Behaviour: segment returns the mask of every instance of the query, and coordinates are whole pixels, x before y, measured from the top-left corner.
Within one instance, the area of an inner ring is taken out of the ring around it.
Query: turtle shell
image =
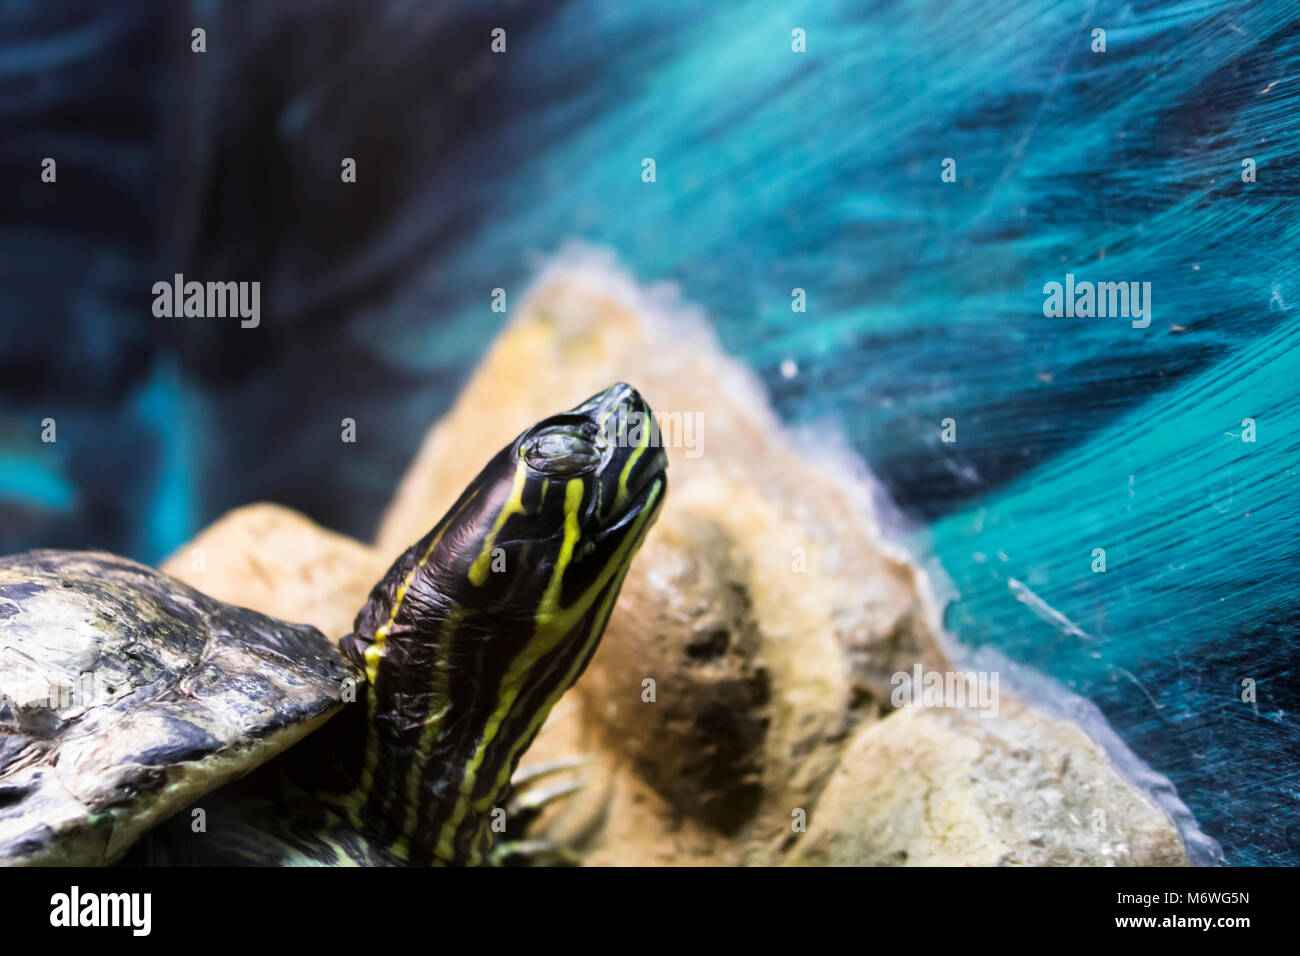
[[[154,569],[108,553],[42,550],[0,558],[0,864],[104,864],[114,862],[147,830],[209,791],[256,768],[323,723],[341,706],[345,680],[361,678],[318,630],[220,602]]]

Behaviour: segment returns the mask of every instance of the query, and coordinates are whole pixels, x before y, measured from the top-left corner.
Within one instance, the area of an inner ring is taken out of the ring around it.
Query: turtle
[[[153,568],[104,552],[38,550],[0,559],[0,864],[469,865],[497,862],[515,767],[558,699],[579,678],[597,647],[632,560],[667,494],[667,462],[649,406],[635,389],[620,381],[571,409],[535,423],[493,457],[434,527],[393,562],[337,645],[317,629],[221,602]]]

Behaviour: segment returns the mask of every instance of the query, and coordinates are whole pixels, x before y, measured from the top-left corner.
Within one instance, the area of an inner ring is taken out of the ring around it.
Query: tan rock
[[[352,622],[373,587],[402,549],[386,556],[353,539],[322,528],[298,512],[273,504],[257,503],[229,511],[164,562],[161,569],[213,597],[294,622],[311,623],[335,641],[351,631]]]
[[[562,700],[523,762],[525,767],[586,754],[588,789],[549,812],[548,833],[584,842],[586,863],[602,865],[825,863],[893,864],[1180,863],[1186,859],[1173,826],[1076,726],[1005,701],[1000,717],[983,719],[963,711],[906,709],[886,717],[892,676],[919,661],[930,671],[948,667],[932,626],[924,576],[879,534],[864,481],[852,460],[780,428],[752,377],[675,305],[664,308],[606,270],[568,264],[544,277],[471,379],[452,411],[430,431],[385,516],[375,549],[329,531],[284,508],[257,504],[227,514],[168,561],[164,569],[212,595],[341,636],[391,560],[435,522],[491,455],[532,422],[621,379],[636,384],[666,422],[703,421],[696,445],[669,444],[670,490],[664,511],[633,565],[599,651],[582,681]],[[790,813],[809,810],[809,831],[796,839]]]
[[[888,710],[889,676],[920,661],[937,668],[945,661],[930,624],[921,576],[905,555],[886,544],[879,533],[862,476],[828,439],[803,440],[781,427],[751,373],[720,350],[705,325],[676,306],[664,308],[606,270],[568,264],[542,278],[471,378],[452,410],[430,431],[385,517],[377,538],[381,550],[392,550],[412,526],[427,526],[447,508],[485,460],[524,427],[621,379],[643,392],[663,424],[670,466],[668,501],[625,583],[601,648],[575,691],[604,746],[620,754],[637,777],[664,799],[678,821],[666,825],[643,801],[624,809],[641,823],[645,841],[665,841],[664,827],[688,818],[740,838],[725,850],[737,859],[768,859],[784,839],[791,804],[810,801],[830,772],[847,729]],[[655,679],[656,701],[642,701],[642,681]]]
[[[604,732],[584,714],[572,692],[559,705],[521,763],[520,770],[579,755],[590,762],[566,779],[583,781],[586,788],[556,804],[538,826],[538,832],[561,845],[578,848],[583,864],[596,866],[733,865],[744,861],[745,844],[678,810],[632,770],[617,749],[609,747]]]
[[[907,707],[858,732],[844,752],[841,765],[808,815],[808,828],[791,855],[793,863],[841,865],[1186,865],[1187,858],[1175,826],[1142,792],[1120,777],[1104,754],[1075,724],[1050,718],[1004,697],[997,717],[985,717],[975,710]]]
[[[527,425],[622,379],[636,385],[656,411],[668,435],[693,441],[668,441],[670,491],[665,514],[684,508],[689,500],[728,504],[718,518],[730,521],[732,493],[750,495],[745,517],[761,520],[768,537],[756,543],[748,526],[738,546],[762,556],[772,575],[797,581],[804,605],[822,608],[849,664],[854,690],[878,699],[888,698],[890,675],[920,659],[943,662],[929,622],[916,569],[905,553],[882,540],[859,463],[838,449],[834,433],[799,438],[780,425],[756,379],[741,362],[724,354],[705,324],[678,303],[663,303],[601,264],[561,262],[541,278],[466,385],[452,409],[429,432],[381,523],[376,543],[382,551],[399,550],[411,527],[427,527],[447,509],[486,460]],[[802,617],[766,619],[773,629],[809,630]],[[807,571],[794,578],[799,549]]]

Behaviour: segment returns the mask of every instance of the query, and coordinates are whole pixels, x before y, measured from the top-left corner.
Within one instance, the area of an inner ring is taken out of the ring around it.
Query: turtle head
[[[360,780],[374,819],[407,821],[402,837],[412,862],[472,860],[484,850],[486,815],[506,791],[515,766],[556,701],[580,675],[597,646],[632,558],[657,514],[666,493],[666,461],[651,410],[635,389],[619,382],[568,411],[538,421],[495,455],[437,526],[399,558],[374,591],[344,643],[345,652],[365,668],[371,686],[366,699],[375,738]]]
[[[555,620],[568,620],[573,610],[620,580],[645,530],[652,522],[664,498],[666,460],[649,406],[633,387],[619,382],[571,410],[538,421],[495,457],[467,492],[479,500],[468,504],[460,524],[465,546],[446,553],[451,562],[445,584],[466,607],[527,614],[540,631]]]

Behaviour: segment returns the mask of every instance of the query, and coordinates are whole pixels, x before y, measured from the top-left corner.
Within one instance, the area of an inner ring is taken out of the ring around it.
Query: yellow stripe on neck
[[[579,598],[569,607],[561,607],[560,600],[564,574],[569,565],[580,534],[578,514],[584,491],[582,479],[571,479],[566,486],[564,538],[552,575],[535,615],[536,626],[533,638],[515,658],[501,682],[501,694],[496,709],[486,725],[475,752],[465,767],[455,808],[441,829],[435,852],[448,858],[454,852],[453,839],[469,808],[469,800],[487,749],[510,712],[523,686],[524,678],[537,660],[561,642],[591,608],[597,594],[618,574],[620,582],[630,565],[630,552],[637,547],[662,489],[662,482],[656,481],[640,514],[624,540],[606,565]],[[503,763],[494,786],[474,808],[479,813],[485,812],[509,779],[510,766],[515,754],[531,736],[527,732],[518,740],[507,761]],[[568,675],[529,723],[530,734],[544,720],[554,703],[568,687],[585,657],[585,649],[577,655]],[[612,589],[599,611],[604,615],[612,605]],[[594,626],[588,636],[588,644],[600,634],[600,626]]]
[[[491,529],[486,536],[481,550],[469,570],[469,580],[477,587],[483,585],[487,579],[491,563],[491,556],[497,537],[508,518],[512,515],[524,511],[522,496],[526,479],[526,466],[521,458],[517,463],[517,467],[509,497],[497,516]]]
[[[386,622],[377,629],[370,643],[363,653],[367,678],[370,686],[368,697],[368,726],[365,758],[357,787],[339,803],[347,814],[352,825],[359,829],[361,825],[359,813],[366,802],[374,783],[374,775],[378,762],[378,730],[376,721],[377,699],[377,680],[379,665],[386,651],[387,638],[416,575],[426,564],[445,533],[468,504],[477,496],[479,488],[475,488],[445,521],[416,564],[407,574],[397,590]]]
[[[393,845],[392,850],[401,859],[408,859],[410,840],[417,827],[420,798],[420,785],[433,745],[442,737],[443,721],[451,707],[451,695],[447,673],[452,640],[463,617],[463,610],[458,606],[454,606],[439,631],[434,655],[435,669],[430,698],[430,710],[425,719],[420,739],[408,770],[406,782],[406,813],[401,836]]]

